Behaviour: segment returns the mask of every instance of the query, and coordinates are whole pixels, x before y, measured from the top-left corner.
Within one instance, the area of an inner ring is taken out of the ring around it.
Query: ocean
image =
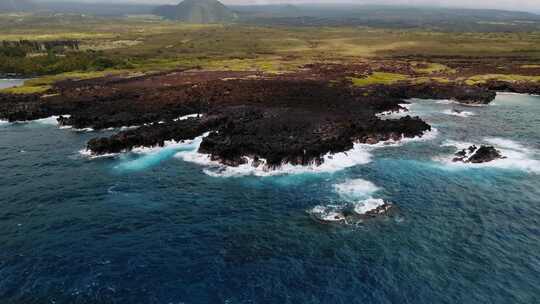
[[[94,159],[83,153],[87,141],[93,137],[113,134],[114,130],[102,131],[63,129],[58,127],[54,118],[22,123],[0,123],[0,303],[384,303],[540,303],[540,97],[500,93],[492,105],[479,107],[468,107],[447,101],[411,100],[409,115],[419,115],[436,129],[422,138],[373,146],[357,145],[353,151],[327,158],[326,166],[306,168],[287,166],[274,173],[246,166],[233,169],[219,166],[196,152],[200,140],[184,143],[173,143],[161,148],[141,148],[129,153]],[[388,216],[351,222],[322,223],[314,218],[352,204],[361,210],[382,201],[394,203],[395,211]],[[461,165],[450,162],[454,152],[471,144],[491,144],[508,157],[485,165]]]

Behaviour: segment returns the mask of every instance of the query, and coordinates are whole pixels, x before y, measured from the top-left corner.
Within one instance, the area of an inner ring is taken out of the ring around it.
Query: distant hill
[[[17,11],[24,11],[31,10],[36,6],[31,1],[27,0],[0,0],[0,11],[10,11],[8,12]]]
[[[232,21],[236,19],[236,14],[223,4],[216,0],[184,0],[184,1],[175,6],[171,5],[160,6],[154,10],[154,14],[170,19],[175,20],[192,23],[216,23]]]
[[[540,16],[533,13],[487,9],[465,9],[422,6],[359,5],[335,4],[300,4],[293,7],[285,5],[237,6],[230,6],[240,15],[240,22],[267,25],[297,26],[366,26],[384,28],[394,28],[398,29],[417,28],[447,31],[504,32],[535,31],[540,30]]]

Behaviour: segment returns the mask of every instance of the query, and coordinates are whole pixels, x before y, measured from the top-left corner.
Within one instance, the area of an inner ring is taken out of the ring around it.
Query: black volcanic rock
[[[449,84],[425,83],[413,85],[408,84],[388,86],[386,90],[378,90],[381,92],[395,98],[400,98],[407,99],[411,98],[430,99],[447,99],[454,100],[463,104],[488,104],[496,98],[496,92],[482,87],[474,86],[470,86],[463,84]]]
[[[216,0],[185,0],[176,6],[170,5],[160,6],[154,10],[154,14],[170,19],[191,23],[214,23],[229,22],[233,21],[237,18],[235,13],[233,12],[223,4]]]
[[[146,147],[159,146],[163,146],[166,141],[181,141],[193,139],[203,133],[211,126],[208,122],[193,118],[184,120],[166,123],[143,126],[135,130],[124,131],[107,138],[94,138],[88,142],[87,148],[95,154],[99,154],[118,153],[142,146]]]
[[[136,129],[121,131],[109,137],[92,139],[86,147],[95,155],[123,152],[139,146],[159,146],[170,140],[179,141],[192,139],[210,131],[200,144],[200,152],[210,155],[213,160],[229,165],[236,166],[246,162],[246,157],[254,159],[256,163],[272,168],[288,163],[297,165],[322,164],[324,155],[348,151],[357,143],[375,144],[381,141],[420,136],[432,128],[419,118],[409,117],[381,120],[375,115],[380,112],[398,110],[405,101],[391,96],[366,95],[362,89],[352,87],[344,83],[331,83],[325,80],[308,80],[292,75],[265,77],[241,77],[233,72],[191,71],[150,75],[131,79],[127,78],[107,77],[92,80],[64,82],[55,85],[47,95],[0,95],[0,118],[12,120],[31,120],[56,115],[70,114],[59,119],[60,124],[80,129],[84,128],[103,129],[127,126],[140,126]],[[205,114],[201,118],[182,120],[176,118],[195,113]]]
[[[490,162],[496,160],[505,158],[497,149],[492,146],[484,146],[484,145],[479,148],[473,145],[466,149],[459,151],[455,154],[456,157],[452,160],[455,162],[460,162],[477,164]]]
[[[525,94],[533,94],[537,95],[540,94],[540,83],[531,81],[529,82],[512,82],[495,80],[491,80],[481,85],[481,86],[494,91],[501,92],[507,92]]]

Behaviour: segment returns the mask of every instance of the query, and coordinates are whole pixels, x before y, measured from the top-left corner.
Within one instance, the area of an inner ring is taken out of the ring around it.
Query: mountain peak
[[[175,6],[171,5],[162,6],[157,8],[154,13],[169,19],[177,20],[192,23],[212,23],[229,22],[236,19],[236,14],[233,12],[226,6],[222,3],[216,0],[184,0],[184,1]]]

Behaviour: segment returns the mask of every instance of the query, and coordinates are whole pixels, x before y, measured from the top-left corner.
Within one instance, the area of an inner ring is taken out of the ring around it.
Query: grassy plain
[[[296,70],[309,63],[369,63],[380,60],[394,60],[408,63],[416,74],[415,81],[435,79],[443,82],[458,76],[455,71],[436,58],[481,58],[487,61],[491,58],[499,60],[519,58],[523,69],[538,69],[540,60],[540,33],[452,33],[417,30],[376,29],[364,27],[275,27],[233,24],[221,25],[197,25],[166,21],[147,16],[118,18],[87,17],[75,15],[56,16],[24,14],[0,14],[0,40],[35,40],[42,41],[75,39],[81,41],[81,50],[99,50],[111,58],[120,58],[129,62],[129,71],[112,69],[101,71],[85,70],[45,77],[28,83],[26,88],[19,88],[19,92],[46,90],[52,81],[73,77],[84,78],[100,76],[109,73],[127,73],[163,71],[179,68],[198,68],[212,70],[262,71],[272,73],[284,73]],[[375,70],[375,75],[352,80],[358,85],[401,81],[411,77],[402,73],[389,73]],[[492,79],[536,79],[534,75],[511,75],[504,72],[485,75],[472,75],[464,80],[472,83]]]

